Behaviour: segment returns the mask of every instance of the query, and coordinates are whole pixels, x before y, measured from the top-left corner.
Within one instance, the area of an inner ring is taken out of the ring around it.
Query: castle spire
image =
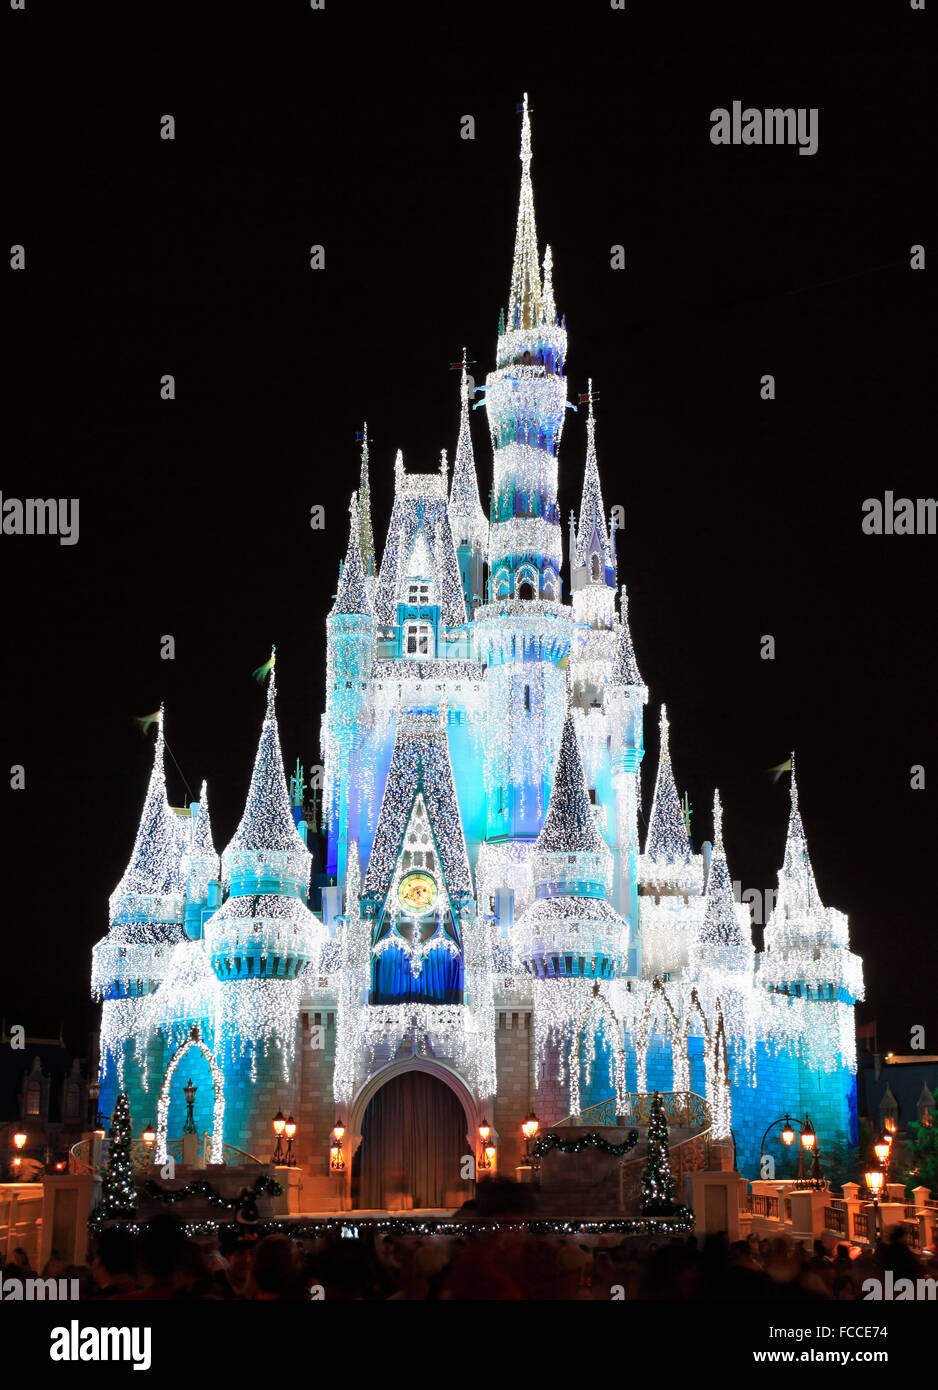
[[[372,612],[368,594],[363,558],[360,547],[362,530],[358,494],[353,492],[350,505],[350,528],[348,546],[335,600],[329,616],[340,614],[368,614]]]
[[[669,748],[669,724],[665,707],[662,703],[659,722],[660,736],[659,760],[645,850],[646,855],[652,858],[673,861],[686,858],[693,854],[675,783]]]
[[[795,766],[795,752],[791,756],[791,766],[790,813],[782,872],[786,902],[808,912],[822,907],[808,850],[807,842],[800,811]]]
[[[582,566],[589,564],[591,554],[600,551],[603,569],[611,564],[611,551],[599,476],[595,444],[595,422],[593,408],[594,397],[591,378],[588,384],[587,449],[577,542],[577,565]],[[599,577],[604,580],[606,575],[602,572]]]
[[[289,893],[305,893],[308,888],[311,856],[294,823],[284,768],[275,705],[275,669],[272,665],[268,680],[267,705],[251,781],[241,822],[222,856],[223,877],[235,893],[271,892],[260,884],[274,881]]]
[[[463,539],[483,545],[488,531],[488,524],[481,506],[471,435],[469,412],[469,393],[466,352],[464,347],[460,391],[461,407],[460,424],[449,497],[448,510],[454,540],[458,543]]]
[[[208,884],[219,876],[219,860],[213,841],[206,782],[202,780],[198,808],[192,828],[192,836],[182,860],[182,877],[186,885],[187,896],[190,902],[203,902],[207,896]]]
[[[596,822],[590,798],[576,734],[572,712],[568,710],[564,724],[547,813],[536,844],[537,851],[590,852],[602,852],[606,847]]]
[[[628,613],[628,602],[626,586],[621,587],[621,620],[613,667],[611,685],[644,687],[644,683],[639,671],[630,629]]]
[[[722,808],[718,790],[715,790],[713,811],[714,831],[713,849],[707,883],[703,925],[701,929],[700,940],[702,946],[738,948],[747,944],[744,940],[736,910],[736,906],[724,847],[722,829]]]
[[[532,156],[531,132],[527,93],[524,93],[520,157],[522,166],[521,185],[507,324],[508,331],[534,328],[540,324],[542,315],[542,290],[538,260],[537,239],[530,169]]]
[[[544,271],[542,301],[542,321],[550,326],[555,325],[557,316],[552,280],[552,273],[553,259],[551,246],[546,245],[543,265]]]
[[[363,425],[359,494],[359,541],[362,566],[366,578],[374,574],[376,567],[371,512],[369,465],[369,453],[366,421]]]
[[[164,762],[164,706],[160,705],[152,768],[132,854],[124,874],[110,898],[111,920],[152,920],[169,921],[181,920],[181,913],[175,913],[175,896],[183,891],[180,873],[181,848],[176,817],[167,801]]]

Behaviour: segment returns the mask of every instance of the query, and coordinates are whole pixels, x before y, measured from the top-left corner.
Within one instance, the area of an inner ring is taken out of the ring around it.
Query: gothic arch
[[[681,1025],[661,980],[656,975],[636,1032],[637,1091],[644,1094],[647,1090],[647,1051],[652,1015],[656,1004],[660,1002],[664,1007],[671,1047],[673,1074],[673,1091],[686,1093],[690,1088],[689,1058],[686,1049],[686,1032]]]
[[[452,1068],[431,1058],[414,1056],[390,1063],[371,1076],[362,1086],[353,1099],[349,1110],[348,1123],[350,1159],[361,1140],[364,1116],[373,1097],[388,1081],[407,1072],[420,1071],[430,1074],[443,1082],[457,1097],[465,1114],[467,1127],[467,1142],[473,1152],[476,1146],[477,1131],[483,1115],[482,1106],[475,1099],[461,1076]]]
[[[157,1107],[155,1163],[165,1163],[167,1155],[167,1127],[170,1098],[170,1088],[173,1076],[182,1057],[192,1048],[199,1050],[208,1062],[212,1077],[214,1094],[213,1125],[210,1162],[217,1165],[223,1162],[223,1134],[225,1105],[222,1073],[214,1056],[199,1035],[198,1028],[194,1027],[191,1034],[176,1050],[170,1060],[162,1081]]]
[[[615,1046],[614,1054],[616,1097],[618,1106],[624,1111],[625,1107],[626,1087],[625,1057],[621,1035],[621,1024],[608,999],[597,989],[580,1014],[573,1036],[569,1073],[571,1114],[578,1114],[580,1107],[579,1099],[580,1079],[579,1044],[584,1027],[591,1014],[598,1012],[604,1014],[611,1023]]]

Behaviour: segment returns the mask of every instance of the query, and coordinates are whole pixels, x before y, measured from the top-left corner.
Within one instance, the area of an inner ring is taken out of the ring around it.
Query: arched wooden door
[[[357,1191],[353,1190],[353,1199],[358,1209],[402,1209],[410,1197],[414,1208],[456,1208],[471,1195],[471,1183],[461,1177],[467,1148],[465,1111],[451,1088],[428,1072],[414,1070],[391,1077],[372,1097],[362,1121],[362,1140],[356,1155]]]

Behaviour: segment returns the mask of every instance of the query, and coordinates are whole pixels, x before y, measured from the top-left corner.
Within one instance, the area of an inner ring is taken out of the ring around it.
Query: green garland
[[[594,1148],[611,1155],[620,1157],[631,1151],[638,1142],[638,1132],[634,1129],[629,1132],[622,1144],[613,1144],[594,1132],[587,1133],[575,1140],[565,1140],[554,1132],[548,1133],[536,1141],[533,1151],[535,1157],[541,1157],[551,1150],[557,1150],[563,1153],[579,1153],[588,1148]]]
[[[343,1218],[325,1218],[319,1221],[272,1220],[260,1223],[256,1229],[258,1238],[273,1234],[285,1234],[298,1239],[310,1239],[333,1232],[346,1231],[353,1235],[370,1229],[380,1234],[405,1235],[442,1235],[480,1238],[492,1233],[521,1232],[537,1235],[572,1234],[610,1234],[643,1236],[672,1236],[692,1233],[695,1219],[687,1207],[677,1207],[670,1216],[661,1218],[648,1217],[589,1221],[556,1219],[487,1221],[483,1220],[457,1221],[450,1219],[397,1218],[356,1220],[353,1212]],[[228,1234],[236,1236],[240,1233],[233,1224],[208,1221],[185,1223],[186,1233],[191,1237]],[[130,1225],[129,1229],[135,1233],[140,1228]]]
[[[143,1189],[148,1197],[170,1205],[186,1200],[193,1196],[198,1196],[206,1198],[210,1206],[228,1210],[239,1209],[263,1195],[277,1196],[282,1194],[283,1188],[277,1181],[266,1176],[259,1177],[250,1190],[242,1192],[238,1197],[228,1199],[220,1195],[210,1183],[204,1180],[195,1180],[188,1183],[183,1187],[175,1190],[164,1188],[151,1179],[144,1183]]]

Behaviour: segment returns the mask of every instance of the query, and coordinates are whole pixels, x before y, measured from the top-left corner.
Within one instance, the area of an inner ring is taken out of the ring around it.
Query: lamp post
[[[188,1084],[183,1088],[187,1106],[187,1112],[182,1134],[196,1134],[197,1132],[194,1120],[194,1102],[197,1089],[190,1078]]]
[[[341,1142],[345,1132],[344,1124],[338,1116],[333,1127],[330,1149],[330,1174],[343,1174],[346,1168],[344,1152]]]
[[[274,1131],[277,1137],[277,1141],[274,1153],[271,1160],[272,1164],[276,1166],[283,1166],[285,1155],[283,1147],[283,1135],[286,1122],[281,1110],[279,1109],[272,1122]]]
[[[296,1160],[293,1150],[293,1142],[297,1127],[294,1117],[290,1114],[284,1126],[284,1132],[287,1137],[287,1148],[285,1160],[285,1166],[296,1166]]]
[[[532,1150],[532,1144],[539,1128],[539,1122],[536,1115],[532,1110],[521,1126],[525,1141],[525,1160],[532,1168],[537,1166]]]
[[[799,1136],[797,1183],[818,1188],[824,1187],[824,1179],[820,1165],[816,1131],[807,1114],[804,1121],[793,1120],[787,1114],[769,1124],[764,1132],[760,1146],[760,1177],[764,1165],[766,1140],[771,1130],[777,1125],[783,1125],[780,1137],[783,1143],[790,1148]],[[804,1175],[804,1164],[805,1154],[811,1154],[813,1158],[811,1177],[807,1180]]]
[[[99,1128],[99,1120],[98,1101],[100,1096],[101,1084],[97,1081],[88,1082],[87,1090],[88,1102],[88,1117],[89,1127],[93,1132]]]
[[[866,1184],[871,1196],[871,1200],[873,1208],[873,1222],[876,1235],[879,1239],[883,1235],[882,1214],[879,1204],[879,1198],[883,1188],[885,1175],[881,1169],[872,1168],[865,1173]]]
[[[493,1165],[493,1160],[496,1149],[494,1144],[491,1140],[491,1127],[484,1116],[482,1121],[478,1128],[481,1144],[481,1152],[479,1160],[479,1169],[483,1171],[490,1171]]]
[[[27,1142],[27,1135],[25,1131],[21,1130],[15,1130],[12,1136],[12,1140],[15,1151],[15,1156],[11,1159],[10,1166],[10,1170],[11,1176],[14,1180],[18,1179],[20,1169],[22,1161],[22,1151]]]

